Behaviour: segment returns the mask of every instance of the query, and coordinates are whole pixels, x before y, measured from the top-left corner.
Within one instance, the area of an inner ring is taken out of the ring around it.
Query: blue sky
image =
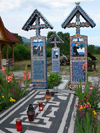
[[[22,28],[25,23],[35,9],[37,9],[41,12],[54,28],[53,30],[49,29],[42,29],[41,32],[41,36],[46,36],[49,30],[50,31],[55,31],[57,32],[62,31],[63,33],[68,32],[71,34],[69,35],[75,35],[75,28],[68,28],[64,29],[60,26],[71,12],[76,5],[75,6],[75,2],[80,2],[77,0],[0,0],[0,15],[3,21],[5,26],[10,32],[17,33],[20,35],[25,37],[28,38],[35,36],[35,30],[28,31],[23,31]],[[95,45],[100,46],[100,0],[81,0],[80,3],[81,1],[80,5],[90,17],[96,23],[96,27],[92,28],[91,27],[87,28],[81,28],[81,35],[87,35],[88,37],[88,44],[92,44]],[[83,20],[82,21],[83,23]]]

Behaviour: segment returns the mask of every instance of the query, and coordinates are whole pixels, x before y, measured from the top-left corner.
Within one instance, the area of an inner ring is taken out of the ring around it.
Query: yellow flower
[[[4,96],[1,97],[4,98]]]
[[[15,102],[16,100],[11,97],[10,98],[10,102]]]
[[[81,104],[79,110],[83,109],[83,106]]]
[[[84,106],[84,109],[87,107],[85,103],[84,102],[83,108]]]
[[[94,115],[97,114],[95,110],[93,110]]]
[[[87,104],[90,104],[88,101]]]
[[[87,101],[87,105],[90,109],[91,105],[89,102],[88,103]]]
[[[97,114],[95,110],[93,110],[94,116],[96,119],[97,115]]]

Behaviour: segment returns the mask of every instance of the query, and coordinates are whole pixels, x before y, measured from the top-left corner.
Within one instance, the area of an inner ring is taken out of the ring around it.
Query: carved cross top
[[[36,17],[36,21],[35,22],[36,24],[29,27],[30,30],[35,29],[36,29],[36,35],[40,35],[40,29],[42,29],[46,28],[46,25],[44,24],[40,24],[40,18],[38,17]]]
[[[66,26],[70,28],[71,27],[76,27],[76,34],[78,34],[79,33],[80,35],[80,27],[89,27],[90,25],[90,23],[86,22],[80,22],[80,13],[78,11],[76,14],[76,22],[74,24],[74,22],[66,24],[68,25]]]
[[[83,27],[87,27],[91,26],[92,28],[96,26],[96,25],[93,20],[89,17],[87,13],[81,8],[80,3],[81,2],[76,2],[76,4],[75,2],[76,6],[69,15],[66,19],[62,24],[61,26],[63,26],[61,27],[65,29],[66,27],[70,28],[71,27],[75,27],[76,29],[76,34],[80,34],[80,28]],[[80,16],[82,16],[85,21],[86,22],[80,22]],[[76,18],[76,22],[72,23],[74,22],[70,22],[72,21],[75,16]]]
[[[50,43],[54,43],[55,48],[56,47],[58,42],[59,43],[61,42],[57,41],[56,37],[53,39],[55,40]]]

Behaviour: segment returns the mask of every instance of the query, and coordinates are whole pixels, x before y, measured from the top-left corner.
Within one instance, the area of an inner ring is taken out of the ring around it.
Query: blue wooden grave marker
[[[52,72],[57,73],[57,72],[60,73],[60,48],[57,47],[57,43],[64,43],[62,39],[55,33],[52,35],[51,34],[50,40],[49,38],[48,44],[51,43],[55,44],[54,45],[54,48],[52,48]],[[53,42],[53,40],[54,40],[54,41]]]
[[[40,30],[44,28],[49,28],[53,29],[53,27],[45,18],[40,12],[36,9],[29,18],[22,28],[22,29],[26,31],[34,29],[36,30],[36,36],[30,38],[31,44],[31,75],[32,83],[34,86],[34,88],[47,88],[47,64],[46,47],[46,37],[44,36],[40,36]],[[45,24],[40,24],[40,20],[41,18],[44,23]],[[35,22],[35,25],[32,24]]]
[[[83,27],[87,27],[91,26],[92,28],[95,27],[96,24],[94,22],[87,14],[82,8],[80,5],[80,2],[78,2],[77,1],[76,6],[72,11],[65,21],[63,22],[61,26],[65,29],[66,27],[70,28],[71,27],[75,27],[76,29],[76,35],[70,37],[70,84],[79,84],[81,79],[81,84],[85,84],[86,81],[87,83],[87,74],[86,76],[87,70],[87,46],[88,42],[87,40],[87,36],[81,35],[80,34],[80,28]],[[84,18],[85,22],[80,22],[80,16],[82,16]],[[71,24],[72,19],[76,16],[76,22],[72,22]],[[86,65],[85,66],[85,67],[82,66]]]

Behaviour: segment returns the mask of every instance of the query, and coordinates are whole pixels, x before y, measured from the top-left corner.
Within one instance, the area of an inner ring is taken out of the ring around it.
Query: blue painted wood
[[[64,42],[55,32],[54,35],[53,33],[49,39],[48,44],[53,43],[54,43],[55,47],[57,43],[64,43]],[[54,40],[54,41],[51,40],[55,39]]]
[[[26,22],[22,28],[23,30],[28,31],[34,29],[36,30],[36,35],[40,35],[40,30],[44,28],[47,28],[45,29],[49,28],[53,29],[53,27],[48,21],[41,13],[42,12],[40,12],[36,9],[35,9],[31,16],[29,18]],[[40,19],[42,19],[44,23],[45,24],[40,24]],[[35,22],[36,22],[34,26],[33,23]]]
[[[64,43],[64,41],[55,33],[52,35],[51,36],[49,39],[48,44],[50,43],[54,43],[54,48],[52,48],[52,72],[55,72],[56,74],[56,72],[60,73],[60,48],[57,47],[57,43]],[[53,40],[55,41],[52,41]]]
[[[57,73],[57,72],[60,73],[60,48],[56,47],[52,48],[52,72]]]
[[[31,37],[31,77],[32,83],[34,86],[34,88],[47,88],[47,63],[46,48],[46,37],[42,36],[33,36],[35,37]]]
[[[91,26],[92,28],[96,26],[96,24],[94,22],[89,16],[82,8],[79,4],[76,3],[76,6],[69,15],[66,19],[62,24],[61,26],[63,26],[61,27],[65,29],[66,27],[70,28],[71,27],[76,27],[76,34],[80,34],[80,27],[84,27],[82,26],[87,27]],[[82,24],[81,25],[80,19],[80,15],[85,19],[86,23]],[[70,23],[75,16],[76,16],[76,23]]]

